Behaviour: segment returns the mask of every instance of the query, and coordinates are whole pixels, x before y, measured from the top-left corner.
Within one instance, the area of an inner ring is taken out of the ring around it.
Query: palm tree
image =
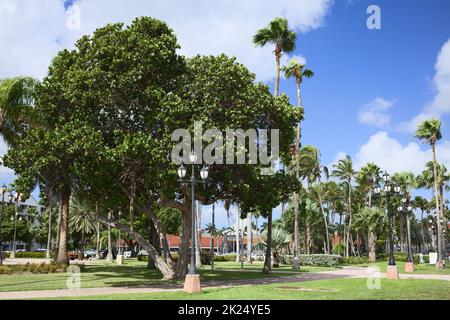
[[[409,205],[411,202],[411,192],[417,184],[417,180],[413,173],[409,172],[404,172],[400,173],[396,173],[393,177],[393,181],[397,182],[400,187],[406,201]],[[406,240],[410,249],[408,253],[412,262],[413,260],[411,249],[411,218],[407,213],[406,218],[406,233],[407,237]]]
[[[327,246],[327,253],[331,252],[330,251],[330,246],[328,232],[328,219],[325,213],[323,204],[322,193],[321,179],[322,171],[325,175],[326,179],[328,179],[328,168],[325,166],[321,166],[320,161],[320,155],[319,151],[316,147],[312,146],[306,146],[301,149],[299,156],[299,161],[302,165],[300,172],[301,176],[307,179],[309,192],[311,195],[312,189],[312,184],[317,181],[316,193],[319,206],[324,220],[325,226],[325,234]]]
[[[247,260],[251,265],[252,261],[252,252],[253,238],[252,240],[253,234],[252,218],[252,214],[250,211],[247,215],[247,256]]]
[[[346,257],[350,256],[349,255],[349,248],[348,243],[353,247],[352,241],[350,241],[350,231],[352,220],[352,180],[354,176],[355,176],[357,172],[353,170],[353,165],[351,157],[347,155],[344,159],[339,160],[337,164],[333,165],[335,169],[332,171],[332,175],[339,178],[341,180],[347,185],[348,191],[347,189],[348,194],[347,199],[347,210],[349,218],[349,221],[347,229],[347,235],[344,231],[344,238],[346,237],[346,240],[344,239],[344,244],[346,248],[345,253]],[[344,222],[344,229],[345,227],[345,220]]]
[[[279,226],[272,228],[272,238],[271,242],[273,258],[273,267],[278,269],[279,265],[279,256],[280,250],[284,248],[290,241],[290,237],[289,233]],[[263,238],[267,240],[267,231],[263,234]]]
[[[298,108],[302,108],[301,95],[300,88],[303,77],[311,78],[314,74],[310,69],[304,69],[304,65],[295,59],[291,59],[291,60],[288,66],[283,66],[282,70],[286,78],[288,79],[294,76],[296,79],[296,83],[298,103]],[[295,218],[294,223],[294,250],[293,269],[298,269],[299,267],[298,253],[299,251],[298,245],[299,239],[298,222],[299,200],[297,191],[293,193],[294,210],[294,214]],[[300,176],[299,172],[300,170],[299,152],[301,132],[300,123],[297,123],[297,130],[294,159],[295,163],[295,175],[298,180]]]
[[[416,196],[413,201],[413,204],[415,208],[420,210],[421,212],[421,227],[422,247],[422,253],[425,253],[425,242],[426,244],[425,237],[425,232],[424,227],[425,229],[424,220],[424,212],[428,209],[429,205],[428,200],[420,196]]]
[[[301,92],[300,88],[303,80],[303,77],[310,78],[314,76],[314,72],[313,71],[309,69],[305,69],[305,65],[300,62],[296,59],[291,59],[288,65],[287,66],[283,66],[281,70],[282,70],[286,78],[288,79],[292,77],[295,77],[296,81],[297,97],[298,101],[298,106],[302,108]]]
[[[29,77],[17,77],[8,79],[0,80],[0,133],[3,137],[6,143],[11,146],[21,134],[26,127],[26,125],[33,121],[29,113],[30,109],[33,107],[35,90],[38,81]]]
[[[361,228],[368,231],[369,236],[368,240],[369,244],[369,258],[371,263],[376,263],[376,248],[377,234],[385,225],[386,220],[384,211],[377,207],[365,207],[355,214],[354,220],[354,224],[357,228]]]
[[[47,241],[47,245],[46,258],[49,259],[51,255],[51,240],[52,234],[51,236],[52,224],[52,218],[53,214],[58,212],[58,207],[55,202],[51,202],[44,212],[45,213],[48,215],[48,226]]]
[[[274,53],[276,60],[276,73],[275,92],[275,96],[279,95],[280,67],[280,63],[283,52],[287,53],[292,52],[295,48],[296,37],[296,33],[290,30],[289,28],[287,19],[279,17],[277,17],[265,27],[257,31],[253,38],[253,43],[257,46],[263,47],[268,44],[275,45]]]
[[[372,199],[373,185],[379,181],[381,174],[381,170],[376,164],[372,163],[368,163],[361,168],[356,177],[357,182],[363,189],[366,193],[368,198],[367,204],[370,208],[372,205]]]
[[[212,222],[207,224],[205,230],[207,232],[210,234],[210,245],[211,263],[211,270],[214,270],[214,239],[218,234],[219,230],[216,229],[215,222],[215,206],[213,203],[212,210]]]
[[[85,246],[85,242],[86,234],[93,232],[96,228],[96,213],[94,209],[86,202],[77,197],[71,197],[70,205],[71,215],[69,222],[69,227],[72,232],[81,232],[81,243],[80,250],[78,254],[78,259],[83,260],[84,256]]]
[[[433,171],[434,183],[434,193],[436,200],[436,210],[438,217],[438,221],[444,218],[443,211],[443,205],[440,209],[440,202],[438,188],[437,164],[436,157],[436,142],[442,138],[441,127],[441,122],[436,119],[430,119],[422,122],[419,126],[416,132],[416,137],[426,143],[430,145],[432,150]],[[441,224],[437,222],[438,240],[438,261],[435,266],[439,269],[443,269],[443,236]]]

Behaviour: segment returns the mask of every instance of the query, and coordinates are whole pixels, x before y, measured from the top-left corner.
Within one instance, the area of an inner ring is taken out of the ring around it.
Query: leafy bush
[[[376,252],[377,256],[379,254],[383,254],[385,250],[385,240],[377,240],[376,243]]]
[[[235,261],[236,259],[236,254],[228,254],[226,255],[215,255],[214,259],[217,263],[218,262]]]
[[[342,264],[365,264],[370,263],[370,261],[368,257],[364,256],[359,257],[355,256],[351,256],[349,257],[343,257],[342,260]]]
[[[208,251],[201,251],[200,256],[202,266],[203,265],[211,265],[211,256],[212,256],[210,252]]]
[[[341,255],[344,254],[344,250],[345,248],[344,244],[337,244],[333,246],[332,250],[333,254],[337,255]]]
[[[307,255],[303,254],[299,254],[299,259],[300,265],[307,266],[326,267],[330,267],[338,265],[342,262],[342,258],[340,255],[316,254]],[[293,260],[293,255],[285,255],[281,257],[281,262],[285,264],[292,264]]]
[[[31,258],[42,259],[46,258],[46,252],[16,252],[16,258]],[[4,257],[6,258],[10,258],[10,252],[4,252]]]
[[[137,257],[137,261],[141,261],[146,262],[148,261],[148,255],[144,255],[138,254]],[[178,260],[178,253],[176,252],[171,252],[172,258],[174,262],[177,262]]]
[[[407,254],[405,253],[399,252],[395,252],[394,255],[395,262],[396,261],[406,262],[407,260]],[[389,259],[389,253],[384,254],[378,255],[377,260],[382,261],[388,261]],[[418,264],[420,263],[420,259],[419,255],[413,255],[413,262],[414,264]]]
[[[28,264],[16,265],[5,265],[0,267],[0,274],[9,274],[22,273],[29,272],[35,274],[43,274],[63,272],[67,271],[68,266],[65,264],[60,264],[52,263],[48,264],[44,263],[38,264],[26,263]],[[80,265],[81,269],[84,266]]]

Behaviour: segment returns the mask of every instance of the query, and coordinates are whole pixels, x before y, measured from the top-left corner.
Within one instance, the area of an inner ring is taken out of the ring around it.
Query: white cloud
[[[373,125],[377,127],[385,127],[390,125],[391,118],[387,111],[395,104],[395,100],[386,100],[380,97],[378,97],[360,107],[358,115],[358,121],[363,124]]]
[[[413,133],[419,124],[424,120],[429,119],[434,117],[439,118],[446,114],[450,113],[450,39],[443,46],[439,52],[435,66],[435,74],[433,78],[432,83],[435,93],[433,100],[424,106],[423,111],[408,121],[400,123],[397,127],[398,130],[404,132]]]
[[[42,78],[45,74],[52,57],[62,48],[71,48],[76,39],[85,34],[90,34],[97,28],[111,22],[124,22],[128,24],[136,17],[146,15],[164,20],[175,30],[181,47],[180,53],[190,56],[197,54],[218,54],[223,52],[229,55],[234,55],[251,70],[256,73],[257,79],[263,81],[272,79],[275,72],[272,48],[255,48],[252,43],[252,35],[276,16],[283,16],[289,19],[291,27],[300,32],[306,32],[321,26],[328,11],[332,4],[333,0],[275,0],[271,1],[249,0],[219,0],[212,2],[208,0],[179,1],[156,0],[149,1],[139,0],[130,0],[125,2],[120,0],[82,0],[75,3],[80,7],[81,19],[80,29],[71,30],[67,28],[68,15],[64,8],[62,0],[48,0],[44,1],[32,0],[17,1],[13,0],[2,0],[0,7],[0,46],[7,49],[0,52],[0,78],[23,74]]]
[[[389,136],[386,131],[380,131],[370,137],[366,143],[360,147],[354,158],[355,164],[355,168],[359,169],[367,163],[372,162],[376,164],[381,168],[391,173],[409,171],[419,175],[425,168],[425,164],[432,159],[431,149],[425,145],[420,145],[414,142],[403,146],[399,141]],[[437,159],[448,167],[450,167],[450,141],[444,141],[437,144]]]

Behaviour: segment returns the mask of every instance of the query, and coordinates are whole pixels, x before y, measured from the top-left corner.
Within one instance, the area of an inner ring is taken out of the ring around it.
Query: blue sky
[[[442,119],[444,137],[437,147],[438,158],[450,167],[449,115],[450,111],[450,1],[442,0],[427,1],[423,0],[370,0],[275,0],[221,1],[193,0],[189,1],[93,0],[74,1],[48,0],[44,2],[5,0],[0,5],[0,43],[5,43],[7,50],[0,51],[0,78],[21,75],[31,75],[41,79],[45,74],[52,57],[62,48],[72,48],[76,39],[109,22],[130,22],[135,16],[148,15],[165,20],[175,31],[182,47],[180,53],[187,55],[224,53],[235,56],[255,73],[258,80],[273,85],[275,66],[271,48],[253,48],[250,36],[275,16],[285,16],[298,34],[297,49],[289,56],[301,56],[316,74],[302,83],[302,95],[306,118],[302,125],[303,143],[317,145],[321,151],[323,164],[330,165],[345,154],[351,155],[357,167],[371,160],[392,173],[405,170],[419,173],[431,157],[429,149],[414,138],[413,130],[416,119],[433,115]],[[381,8],[381,30],[369,30],[366,25],[367,7],[373,3]],[[296,105],[295,81],[282,79],[281,90],[287,93]],[[10,183],[13,178],[12,172],[0,167],[0,182]],[[219,208],[218,223],[226,226],[227,220],[223,208]],[[210,208],[205,208],[204,224],[209,222]],[[80,20],[74,29],[67,23],[75,18]],[[4,145],[0,145],[0,154],[6,150]],[[276,208],[275,217],[279,216],[280,208]],[[284,56],[283,64],[291,57]]]

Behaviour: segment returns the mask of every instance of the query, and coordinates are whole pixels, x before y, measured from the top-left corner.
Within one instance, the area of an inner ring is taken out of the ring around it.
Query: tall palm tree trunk
[[[195,261],[196,267],[200,267],[202,265],[201,260],[201,236],[200,232],[201,228],[201,204],[198,202],[196,202],[196,213],[197,213],[195,221],[196,233],[195,235],[196,239],[196,251],[195,253],[196,257]]]
[[[211,263],[211,270],[214,270],[214,260],[215,256],[214,249],[214,241],[216,232],[215,221],[215,204],[213,204],[212,209],[212,227],[213,229],[210,236],[210,245]]]
[[[252,239],[253,235],[252,224],[252,214],[250,213],[248,213],[247,217],[248,221],[247,230],[247,262],[252,263],[252,247],[253,243]]]
[[[51,235],[52,217],[52,209],[49,209],[48,224],[48,228],[47,243],[46,258],[49,259],[51,255]]]
[[[281,49],[277,47],[275,50],[276,64],[276,71],[275,90],[275,96],[278,96],[279,94],[280,73],[280,69],[281,53]]]
[[[69,264],[69,260],[67,252],[68,229],[69,207],[70,194],[71,194],[70,186],[66,185],[62,187],[61,198],[61,206],[62,206],[61,210],[60,233],[58,252],[57,263],[64,264]]]
[[[368,237],[369,247],[370,251],[369,254],[369,258],[371,263],[375,263],[376,261],[376,246],[377,236],[375,232],[371,231],[370,230]]]
[[[425,245],[426,247],[425,236],[424,225],[423,221],[424,211],[425,210],[421,209],[421,232],[422,244],[421,249],[422,254],[425,254]]]
[[[109,262],[112,262],[113,260],[113,252],[111,234],[111,227],[108,223],[108,229],[107,233],[108,239],[108,252],[106,260]],[[111,209],[110,211],[109,209],[108,215],[108,219],[111,219],[112,215]]]
[[[299,269],[299,222],[298,224],[299,216],[299,194],[295,191],[293,195],[294,207],[294,250],[293,267],[294,271]],[[300,124],[297,124],[296,140],[295,153],[295,174],[297,179],[301,178],[300,177],[300,173],[299,155],[300,141],[301,131]],[[300,79],[301,78],[297,77],[296,82],[298,105],[299,109],[301,106],[300,83]]]
[[[407,254],[411,260],[412,261],[414,261],[413,258],[412,250],[411,235],[410,218],[407,214],[406,217],[407,241],[407,247],[409,248],[409,252],[408,250]]]
[[[239,207],[236,212],[237,212],[236,228],[235,232],[236,240],[236,257],[235,262],[240,262],[240,247],[241,249],[240,242],[240,216]]]
[[[100,259],[100,222],[97,222],[96,233],[96,259]]]
[[[81,231],[81,232],[80,251],[79,249],[78,256],[78,260],[84,260],[85,242],[85,233],[83,228]]]
[[[434,189],[436,200],[436,205],[437,221],[436,225],[437,225],[438,238],[437,239],[438,244],[437,245],[437,252],[438,260],[436,264],[436,268],[441,269],[443,268],[443,258],[442,245],[443,239],[442,234],[442,230],[440,222],[441,216],[441,212],[439,204],[439,194],[437,182],[437,178],[436,155],[435,144],[433,141],[432,146],[433,165],[434,185]]]
[[[101,222],[97,221],[96,234],[96,259],[100,259],[100,223]],[[98,217],[99,213],[99,210],[98,201],[95,202],[96,217]]]
[[[330,252],[330,244],[328,232],[328,225],[327,216],[324,209],[321,194],[321,182],[319,178],[319,187],[318,198],[321,211],[324,220],[325,228],[326,247],[326,253],[329,254]]]
[[[352,221],[352,216],[351,197],[351,179],[348,179],[349,190],[348,201],[348,205],[349,221],[347,231],[347,240],[348,244],[346,248],[346,255],[348,258],[349,254],[349,246],[351,246],[354,252],[353,245],[353,244],[350,240],[350,232]]]

